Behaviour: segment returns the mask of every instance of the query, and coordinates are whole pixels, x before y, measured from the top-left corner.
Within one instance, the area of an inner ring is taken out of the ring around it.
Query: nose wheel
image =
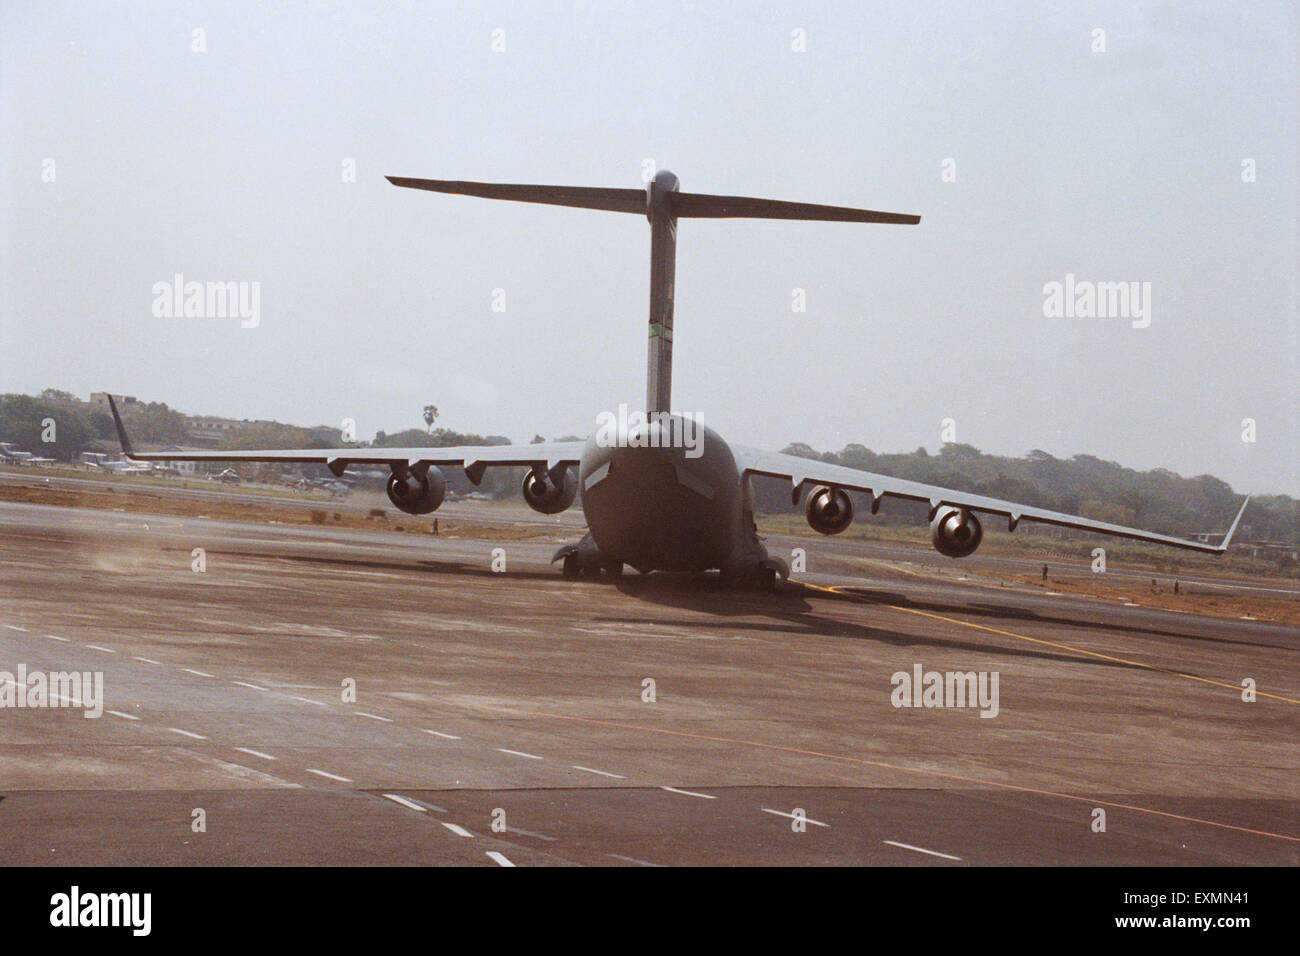
[[[564,556],[561,569],[562,576],[567,579],[578,579],[581,570],[579,559],[576,553],[572,553]]]
[[[598,579],[603,575],[608,578],[620,578],[623,574],[624,562],[604,557],[588,534],[578,545],[565,545],[557,551],[552,561],[561,561],[561,575],[567,579],[589,578]]]

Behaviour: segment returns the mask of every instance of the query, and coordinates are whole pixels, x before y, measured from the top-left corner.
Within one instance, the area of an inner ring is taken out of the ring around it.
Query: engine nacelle
[[[959,558],[968,556],[976,550],[982,541],[982,527],[980,521],[971,512],[948,506],[937,511],[931,523],[932,542],[936,550],[948,557]]]
[[[809,494],[806,504],[806,516],[810,526],[821,534],[830,535],[841,533],[849,527],[853,519],[853,505],[847,493],[840,489],[826,486],[818,486]]]
[[[402,512],[413,515],[427,514],[437,509],[445,499],[446,485],[444,474],[437,467],[431,467],[422,475],[414,471],[408,471],[403,478],[396,473],[390,474],[387,485],[387,493],[392,504]]]
[[[546,515],[558,514],[571,506],[576,497],[578,482],[574,469],[566,466],[561,482],[557,485],[546,472],[531,471],[525,476],[522,487],[523,496],[526,502],[533,510]]]

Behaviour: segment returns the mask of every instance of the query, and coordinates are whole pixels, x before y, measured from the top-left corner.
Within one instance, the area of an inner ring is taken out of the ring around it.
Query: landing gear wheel
[[[759,572],[759,590],[765,593],[775,593],[777,586],[777,574],[775,569],[766,567],[762,567]]]
[[[574,579],[578,578],[581,570],[577,554],[566,554],[563,560],[562,567],[562,576],[567,579]]]
[[[611,578],[622,578],[625,567],[621,561],[611,561],[605,564],[606,575]]]

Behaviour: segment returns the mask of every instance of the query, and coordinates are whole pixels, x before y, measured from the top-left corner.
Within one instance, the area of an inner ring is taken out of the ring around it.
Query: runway
[[[776,596],[722,592],[711,579],[629,575],[618,583],[565,580],[548,564],[555,542],[434,538],[311,526],[289,527],[0,503],[0,671],[102,671],[105,714],[89,720],[76,708],[0,709],[0,853],[13,864],[570,865],[1295,865],[1300,859],[1296,748],[1300,637],[1294,627],[1185,614],[1028,590],[997,590],[838,542],[818,550],[807,574]],[[999,674],[996,718],[973,707],[894,707],[892,675],[922,670]],[[1244,679],[1253,680],[1258,698],[1242,700]]]

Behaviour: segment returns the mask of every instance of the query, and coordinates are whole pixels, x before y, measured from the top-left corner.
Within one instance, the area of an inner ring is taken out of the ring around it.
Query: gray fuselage
[[[588,439],[580,464],[579,481],[582,504],[592,538],[605,558],[625,563],[640,571],[701,571],[715,568],[744,571],[759,564],[767,555],[754,534],[752,509],[729,446],[716,432],[699,424],[699,448],[639,446],[635,443],[657,435],[653,428],[620,432],[614,442],[597,432]]]

